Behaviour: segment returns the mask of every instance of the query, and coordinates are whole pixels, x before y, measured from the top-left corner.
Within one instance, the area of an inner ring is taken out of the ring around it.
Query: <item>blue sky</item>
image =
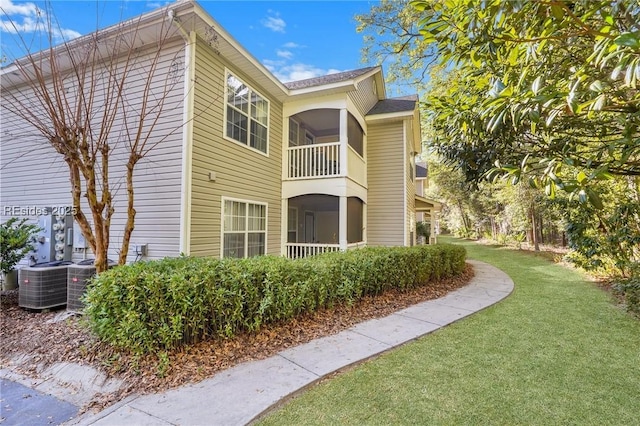
[[[344,1],[337,0],[331,1],[204,1],[199,2],[209,14],[253,55],[283,81],[296,80],[369,66],[361,61],[362,35],[357,33],[355,15],[367,12],[375,0]],[[162,0],[136,1],[132,0],[54,1],[50,2],[61,29],[57,36],[69,38],[96,30],[96,22],[101,29],[123,19],[133,17],[170,3]],[[2,52],[5,61],[23,55],[14,47],[15,36],[6,24],[7,16],[18,26],[21,34],[28,37],[33,32],[37,7],[43,9],[44,2],[34,1],[0,0],[2,22],[0,29]]]

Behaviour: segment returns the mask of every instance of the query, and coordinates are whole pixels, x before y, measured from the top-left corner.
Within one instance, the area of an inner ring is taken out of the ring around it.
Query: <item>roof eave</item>
[[[367,122],[371,122],[394,121],[399,121],[408,118],[413,117],[415,111],[404,111],[389,113],[384,113],[368,115],[364,118]]]
[[[249,74],[258,81],[265,77],[269,87],[264,87],[281,102],[285,100],[289,94],[289,89],[279,80],[262,64],[238,42],[216,21],[198,3],[192,2],[195,14],[200,18],[205,25],[215,28],[215,30],[228,45],[246,59],[248,65],[260,73],[252,75],[250,68],[243,67],[241,63],[239,67]]]

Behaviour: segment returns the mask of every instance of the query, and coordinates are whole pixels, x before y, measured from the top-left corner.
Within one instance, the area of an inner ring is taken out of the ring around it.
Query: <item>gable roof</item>
[[[368,67],[359,69],[338,73],[306,79],[284,83],[284,86],[291,90],[304,89],[328,84],[338,83],[354,79],[378,68],[379,67]]]
[[[379,100],[366,115],[386,114],[390,113],[407,112],[414,110],[418,101],[418,95],[410,95],[401,97]]]

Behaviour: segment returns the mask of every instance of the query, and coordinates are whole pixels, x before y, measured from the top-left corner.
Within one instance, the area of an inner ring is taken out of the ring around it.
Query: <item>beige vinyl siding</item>
[[[375,81],[373,76],[372,76],[358,83],[357,90],[349,93],[349,97],[363,117],[377,103],[378,97],[374,92]]]
[[[158,143],[148,156],[137,163],[134,174],[136,223],[131,243],[149,244],[147,260],[179,255],[182,131],[184,87],[182,73],[168,89],[164,112],[154,131],[154,137],[149,143]],[[62,157],[27,123],[10,111],[10,107],[3,101],[2,114],[0,176],[0,206],[48,206],[71,205],[71,198],[68,168]],[[109,258],[117,260],[126,219],[126,189],[124,178],[128,152],[124,140],[117,132],[124,127],[121,117],[115,124],[110,143],[112,151],[109,164],[115,210],[111,226]],[[184,40],[177,38],[163,50],[158,71],[152,83],[156,97],[161,97],[167,88],[165,81],[168,72],[178,64],[184,63]],[[130,80],[125,90],[128,118],[135,121],[136,106],[141,102],[141,92],[146,76],[147,63],[143,62],[141,72],[132,74],[140,77],[135,80]],[[74,254],[74,260],[82,259],[83,253],[79,251]],[[83,203],[84,212],[90,218],[88,207]],[[129,260],[136,258],[129,250]],[[87,258],[92,256],[87,249]]]
[[[279,255],[281,240],[281,184],[282,106],[264,90],[214,52],[199,39],[196,48],[196,63],[195,118],[193,136],[192,199],[190,249],[192,255],[220,256],[221,242],[221,220],[222,196],[267,204],[267,253]],[[268,156],[224,138],[224,101],[225,67],[270,101]],[[209,172],[215,172],[215,181],[209,181]]]
[[[405,159],[405,176],[406,214],[405,218],[406,224],[406,237],[407,245],[412,245],[411,234],[413,231],[413,238],[415,242],[415,223],[412,230],[411,221],[415,214],[415,184],[413,176],[415,176],[415,166],[413,157],[411,154],[413,151],[413,136],[411,129],[410,122],[406,120],[405,131],[405,147],[404,151]],[[412,177],[412,169],[414,174]]]
[[[395,246],[404,244],[404,167],[403,130],[402,121],[393,123],[368,125],[368,197],[367,210],[367,234],[368,244],[374,246]]]

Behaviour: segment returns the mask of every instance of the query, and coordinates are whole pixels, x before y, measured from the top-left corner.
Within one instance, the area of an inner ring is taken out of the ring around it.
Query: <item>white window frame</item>
[[[304,145],[306,146],[315,144],[315,139],[316,139],[315,135],[308,130],[305,130],[305,138]]]
[[[224,92],[223,127],[223,138],[236,144],[242,146],[255,152],[268,157],[269,156],[270,134],[270,112],[271,102],[268,98],[248,84],[235,73],[226,68],[225,67]],[[267,120],[266,129],[267,133],[266,142],[266,151],[262,151],[250,145],[251,131],[251,123],[253,119],[251,117],[251,92],[252,92],[259,96],[267,102]],[[250,92],[249,95],[249,112],[246,113],[233,106],[228,104],[228,82],[229,76],[231,76],[247,87]],[[228,107],[230,107],[247,118],[247,142],[246,144],[227,135],[227,115]]]
[[[268,203],[251,200],[227,197],[221,197],[221,217],[220,250],[220,258],[224,258],[225,222],[225,203],[228,201],[233,202],[244,203],[247,207],[245,217],[245,231],[228,231],[231,233],[235,233],[244,232],[244,250],[245,250],[243,258],[247,258],[248,250],[248,239],[249,233],[264,232],[264,242],[265,240],[264,254],[267,254],[268,242]],[[249,215],[248,214],[248,204],[261,205],[265,207],[265,227],[264,231],[249,231],[248,226]]]

